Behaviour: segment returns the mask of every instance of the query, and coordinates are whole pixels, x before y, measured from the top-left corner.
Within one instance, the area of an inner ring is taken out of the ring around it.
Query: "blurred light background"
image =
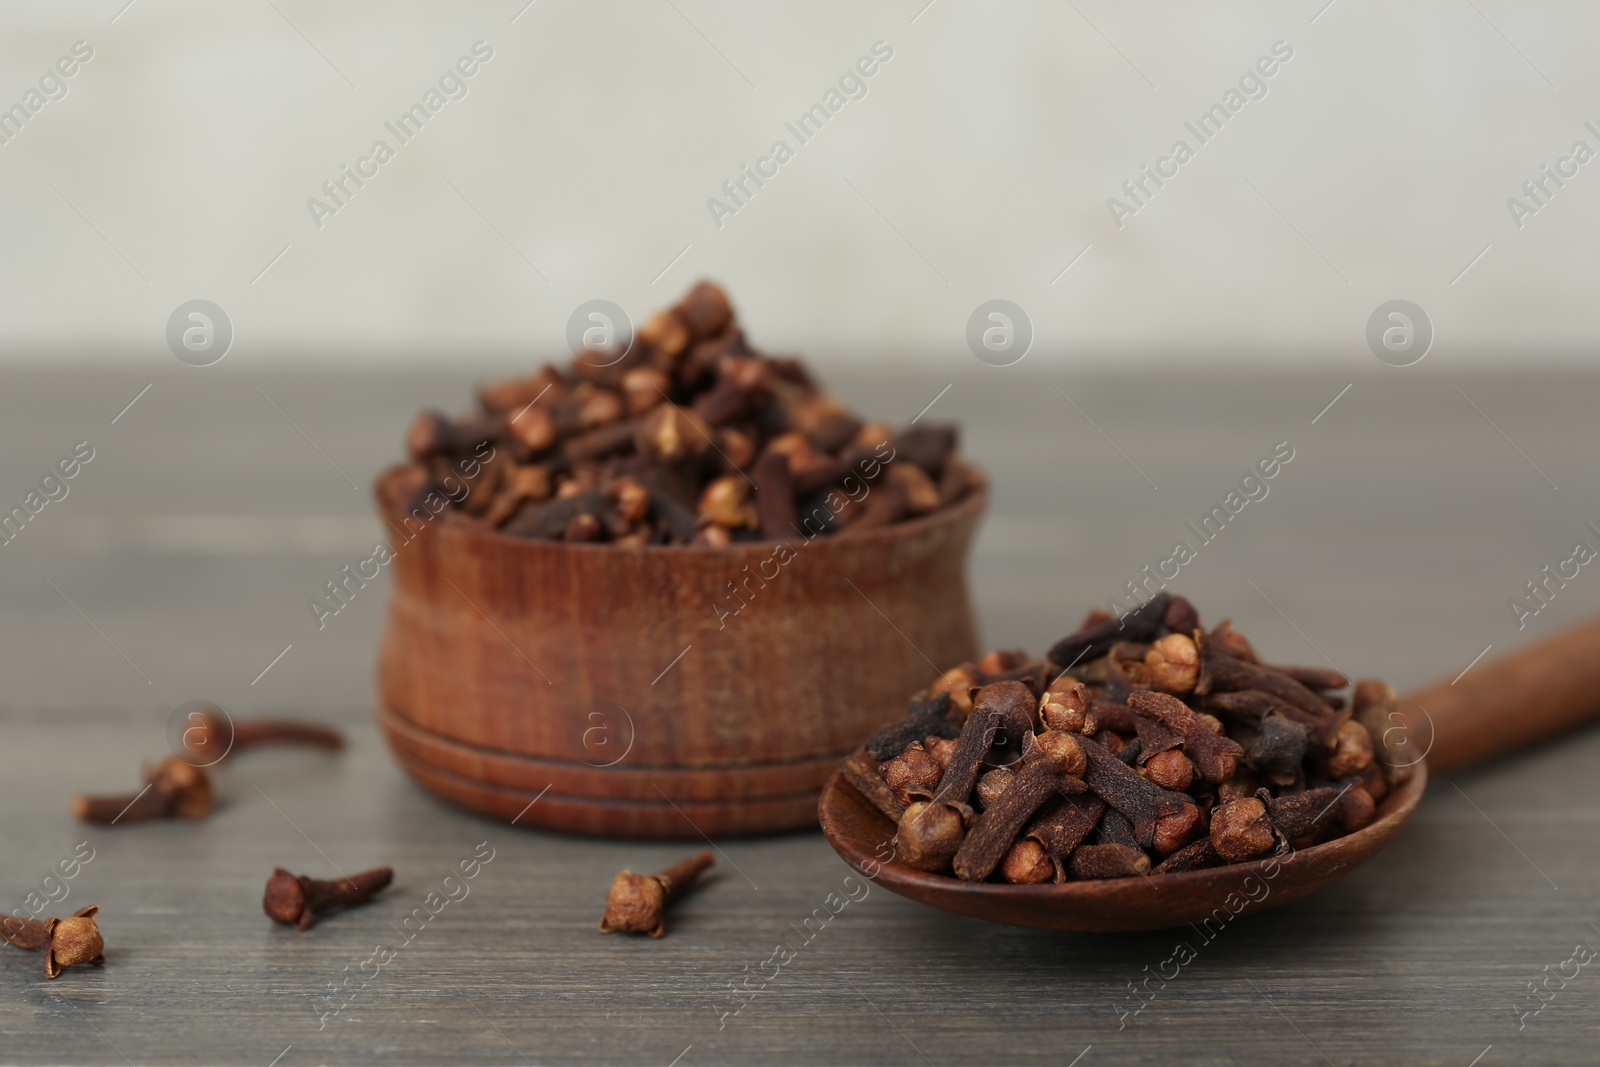
[[[1600,162],[1564,163],[1578,140],[1600,151],[1600,77],[1589,55],[1600,21],[1594,6],[1479,0],[1303,0],[1239,4],[886,2],[781,4],[688,0],[314,3],[309,0],[98,0],[0,7],[0,503],[15,504],[79,440],[99,450],[92,467],[0,557],[0,645],[11,650],[6,704],[21,708],[142,705],[156,720],[185,699],[365,709],[386,590],[319,631],[307,600],[381,534],[367,491],[419,407],[464,408],[473,382],[567,356],[566,321],[580,303],[606,298],[640,319],[706,276],[724,283],[758,348],[803,354],[859,413],[904,424],[919,412],[962,424],[964,450],[990,473],[995,493],[974,554],[974,592],[986,641],[1042,650],[1091,605],[1107,605],[1279,440],[1303,456],[1243,522],[1183,575],[1183,592],[1256,633],[1277,658],[1351,663],[1409,686],[1556,630],[1591,611],[1592,595],[1574,589],[1523,630],[1506,605],[1592,521],[1594,375]],[[1379,362],[1365,337],[1375,308],[1397,298],[1420,305],[1437,334],[1425,359],[1404,369]],[[185,366],[167,347],[168,317],[197,298],[216,303],[233,323],[232,350],[214,367]],[[1036,338],[1019,365],[990,367],[968,350],[968,317],[992,298],[1022,307]],[[1120,226],[1107,205],[1148,166],[1169,169]],[[1507,200],[1543,180],[1538,212],[1514,220]],[[769,173],[735,205],[723,188],[750,166]],[[1204,143],[1189,127],[1228,102],[1238,108]],[[403,142],[389,126],[430,101],[438,108]],[[829,102],[838,109],[803,141],[789,127]],[[1164,160],[1180,138],[1194,151],[1174,177]],[[762,164],[782,139],[793,158]],[[366,162],[381,139],[394,158]],[[711,197],[739,210],[714,219]]]
[[[250,365],[522,360],[561,353],[566,316],[585,299],[610,298],[640,317],[704,275],[726,283],[758,344],[818,360],[965,361],[964,324],[977,303],[1000,296],[1025,308],[1037,332],[1031,360],[1067,366],[1244,360],[1291,364],[1371,360],[1362,336],[1371,309],[1394,297],[1421,304],[1438,330],[1433,360],[1496,362],[1585,357],[1600,324],[1593,236],[1600,215],[1600,162],[1583,166],[1519,227],[1506,203],[1581,140],[1600,150],[1600,79],[1589,54],[1600,12],[1576,2],[1305,0],[1227,4],[886,2],[781,4],[696,0],[315,3],[310,0],[101,0],[7,4],[0,15],[0,108],[19,103],[80,40],[94,55],[0,147],[0,360],[165,362],[164,323],[177,304],[202,297],[225,308],[237,334],[229,360]],[[386,129],[479,42],[493,53],[407,144]],[[878,43],[893,54],[806,144],[785,130]],[[1186,130],[1279,43],[1293,54],[1207,144]],[[1181,138],[1196,154],[1119,228],[1106,203]],[[382,138],[396,153],[319,227],[306,203]],[[706,202],[783,139],[795,154],[720,227]]]

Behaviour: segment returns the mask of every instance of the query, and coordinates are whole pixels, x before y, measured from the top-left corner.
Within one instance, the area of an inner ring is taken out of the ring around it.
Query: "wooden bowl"
[[[600,835],[679,838],[778,831],[816,826],[818,793],[838,762],[878,725],[901,714],[907,694],[924,687],[946,665],[977,657],[964,563],[987,497],[984,487],[937,513],[851,537],[710,547],[593,545],[535,541],[451,521],[409,522],[395,503],[397,469],[381,475],[375,491],[381,516],[394,532],[391,594],[378,671],[380,724],[401,768],[435,794],[494,817],[552,829]]]

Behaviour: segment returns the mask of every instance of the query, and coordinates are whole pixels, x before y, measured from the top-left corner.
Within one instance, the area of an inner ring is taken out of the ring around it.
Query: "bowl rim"
[[[964,459],[979,481],[959,499],[924,515],[868,530],[842,539],[836,536],[735,542],[722,546],[683,544],[656,544],[617,546],[612,544],[554,541],[517,536],[473,523],[444,523],[431,519],[429,528],[452,532],[454,536],[517,547],[525,550],[612,553],[620,551],[669,556],[686,553],[701,555],[714,554],[769,553],[781,545],[805,544],[856,545],[866,546],[885,541],[893,541],[979,516],[986,509],[990,485],[987,473]],[[382,471],[373,479],[372,494],[379,516],[393,531],[395,516],[385,499],[386,484],[411,465],[393,464]]]

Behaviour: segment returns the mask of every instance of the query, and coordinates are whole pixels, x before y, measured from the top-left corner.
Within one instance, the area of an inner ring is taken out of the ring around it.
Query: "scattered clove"
[[[393,874],[392,868],[385,866],[362,872],[351,877],[332,880],[319,880],[293,874],[281,868],[276,868],[266,884],[262,906],[267,916],[277,922],[290,925],[303,932],[309,929],[320,915],[328,911],[366,903],[392,882]]]
[[[182,737],[185,748],[208,767],[242,750],[261,745],[279,744],[314,747],[332,751],[342,750],[345,745],[344,736],[338,730],[312,723],[282,720],[247,720],[236,722],[219,709],[196,711],[191,716],[194,725],[184,730]]]
[[[969,881],[996,879],[1019,884],[1196,871],[1309,847],[1365,828],[1416,756],[1383,736],[1397,713],[1393,690],[1366,679],[1347,697],[1339,693],[1350,681],[1335,670],[1265,665],[1251,644],[1226,622],[1207,632],[1190,600],[1162,593],[1120,619],[1092,611],[1077,632],[1057,642],[1044,662],[1021,650],[998,650],[947,671],[910,701],[904,719],[882,728],[844,764],[844,776],[894,822],[897,861]]]
[[[667,905],[688,890],[699,875],[715,863],[711,852],[703,851],[655,875],[641,876],[625,869],[616,876],[608,893],[605,912],[599,924],[600,932],[646,933],[657,938],[665,935],[664,911]]]
[[[95,917],[100,909],[97,905],[82,908],[68,918],[28,919],[12,916],[0,917],[0,937],[21,949],[45,952],[44,968],[47,979],[57,978],[65,967],[84,963],[98,965],[103,963],[103,941]]]
[[[200,821],[209,816],[212,806],[212,786],[206,771],[176,756],[168,756],[155,765],[147,765],[144,771],[145,786],[139,793],[117,796],[76,796],[72,806],[74,817],[83,822],[111,825],[180,817]]]

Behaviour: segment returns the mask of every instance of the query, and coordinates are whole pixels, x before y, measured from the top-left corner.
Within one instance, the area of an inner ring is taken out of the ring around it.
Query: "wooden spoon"
[[[1234,916],[1287,903],[1331,883],[1369,860],[1396,836],[1414,812],[1425,790],[1429,767],[1446,772],[1522,749],[1600,716],[1600,620],[1595,620],[1514,654],[1473,668],[1454,683],[1440,682],[1404,697],[1432,725],[1433,737],[1412,739],[1429,750],[1410,780],[1385,797],[1372,824],[1357,832],[1283,857],[1190,872],[1119,879],[1032,885],[974,882],[916,870],[891,859],[895,825],[836,772],[825,786],[819,804],[820,824],[831,845],[846,861],[895,893],[944,910],[1000,923],[1074,931],[1119,931],[1161,929],[1191,924],[1225,924]]]

